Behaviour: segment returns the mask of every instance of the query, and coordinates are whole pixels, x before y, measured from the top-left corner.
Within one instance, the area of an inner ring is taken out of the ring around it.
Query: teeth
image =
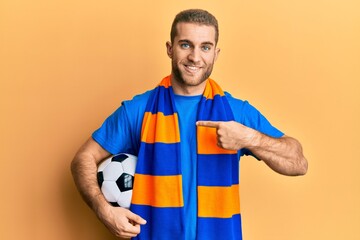
[[[188,66],[186,67],[192,70],[198,70],[200,68],[193,66]]]

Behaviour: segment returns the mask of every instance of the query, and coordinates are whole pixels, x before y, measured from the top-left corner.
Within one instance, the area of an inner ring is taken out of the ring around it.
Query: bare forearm
[[[102,204],[106,204],[106,201],[98,186],[97,179],[97,163],[109,154],[106,151],[98,149],[92,151],[88,151],[87,149],[97,145],[92,139],[89,139],[79,150],[75,156],[71,164],[71,169],[74,181],[81,195],[86,203],[96,212],[98,212],[98,207]]]
[[[88,161],[85,156],[81,154],[77,154],[72,162],[71,167],[73,178],[78,190],[82,197],[85,202],[96,212],[98,207],[98,203],[101,199],[103,197],[99,188],[97,185],[96,172],[96,164],[92,161]]]
[[[264,161],[270,168],[277,172],[281,174],[292,176],[300,175],[304,175],[307,171],[308,164],[303,154],[302,148],[300,144],[296,139],[286,136],[279,138],[273,138],[258,132],[254,134],[252,144],[248,147],[251,152],[260,159]]]

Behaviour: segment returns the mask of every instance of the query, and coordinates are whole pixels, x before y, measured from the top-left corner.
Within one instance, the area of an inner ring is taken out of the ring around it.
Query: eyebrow
[[[188,43],[193,45],[191,41],[186,39],[181,39],[177,42],[182,43]],[[214,43],[210,41],[205,41],[207,42],[202,42],[201,45],[209,45],[214,46],[215,44]]]

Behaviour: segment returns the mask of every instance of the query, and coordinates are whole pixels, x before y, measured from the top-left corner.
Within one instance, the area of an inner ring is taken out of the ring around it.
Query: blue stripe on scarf
[[[139,156],[144,156],[144,158],[149,160],[142,161],[142,164],[137,166],[137,173],[142,174],[157,175],[161,176],[168,175],[174,175],[181,174],[181,171],[179,163],[174,155],[179,147],[179,143],[174,143],[170,144],[160,143],[149,144],[147,143],[141,142],[141,146],[139,152]]]
[[[155,90],[153,94],[153,96],[158,96],[150,100],[154,101],[150,104],[147,104],[145,111],[150,112],[154,114],[161,112],[165,115],[172,115],[174,112],[175,107],[171,104],[169,104],[173,102],[172,99],[171,92],[172,94],[172,87],[166,88],[162,86],[158,86]]]
[[[198,116],[198,120],[202,120],[221,121],[232,120],[234,119],[233,115],[232,110],[225,96],[216,95],[213,99],[206,99],[204,96],[201,101],[200,106],[202,106],[199,110]]]
[[[197,237],[197,240],[222,239],[242,240],[241,227],[241,214],[237,214],[230,218],[208,218],[198,217],[198,231],[203,233]]]
[[[132,239],[143,240],[162,240],[179,239],[183,239],[184,227],[179,219],[174,219],[174,216],[181,216],[182,214],[183,208],[162,208],[140,205],[132,204],[132,210],[147,220],[147,224],[141,226],[141,234],[137,237]]]
[[[239,162],[236,157],[235,157],[230,154],[216,154],[208,155],[198,154],[198,168],[204,169],[204,171],[198,172],[198,185],[205,186],[230,186],[234,184],[239,184],[239,177],[238,179],[239,172]]]

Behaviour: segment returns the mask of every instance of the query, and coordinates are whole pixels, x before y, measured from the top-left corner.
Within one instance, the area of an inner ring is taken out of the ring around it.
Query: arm
[[[253,154],[264,161],[270,168],[279,173],[290,176],[305,175],[307,171],[308,165],[307,161],[304,156],[301,145],[297,140],[293,138],[288,136],[284,136],[280,138],[273,138],[258,132],[257,131],[254,135],[252,143],[248,148]]]
[[[134,237],[140,233],[140,224],[144,224],[147,222],[139,216],[134,214],[125,208],[117,207],[112,207],[105,199],[97,183],[97,164],[102,160],[111,155],[91,138],[79,149],[71,163],[71,169],[75,184],[84,200],[96,214],[98,217],[111,232],[118,237],[123,237],[127,238]]]
[[[286,136],[279,138],[272,138],[253,129],[245,126],[235,121],[223,122],[199,121],[197,125],[217,128],[217,133],[218,145],[223,148],[231,150],[239,150],[243,148],[247,148],[256,156],[265,162],[270,168],[279,173],[290,176],[303,175],[307,172],[308,163],[303,154],[301,145],[296,139]]]

